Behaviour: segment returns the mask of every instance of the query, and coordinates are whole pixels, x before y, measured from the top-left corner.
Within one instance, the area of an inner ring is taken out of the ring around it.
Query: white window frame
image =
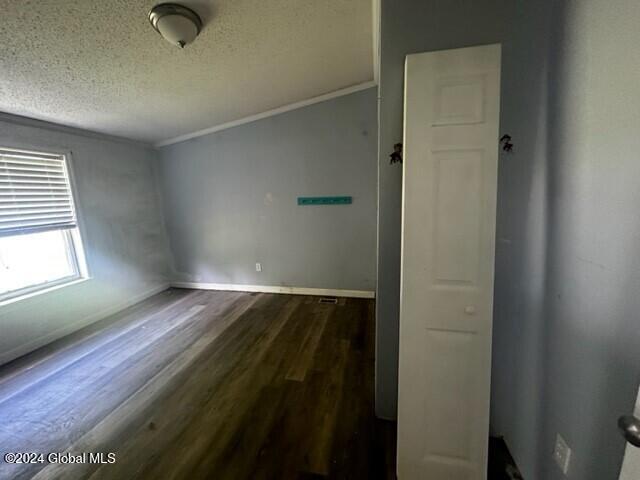
[[[48,292],[63,286],[72,285],[91,278],[89,273],[83,240],[83,223],[81,209],[78,204],[72,157],[72,151],[53,148],[45,148],[20,145],[5,145],[0,141],[0,148],[13,149],[32,153],[61,155],[64,159],[71,193],[71,198],[76,218],[76,227],[71,229],[58,229],[62,231],[67,245],[66,253],[70,258],[74,271],[72,275],[51,281],[25,287],[0,294],[0,306]]]

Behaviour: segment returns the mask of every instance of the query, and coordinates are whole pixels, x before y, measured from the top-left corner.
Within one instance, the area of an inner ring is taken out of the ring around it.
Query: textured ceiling
[[[373,72],[371,0],[187,0],[180,2],[198,11],[205,23],[204,29],[194,43],[181,50],[164,41],[147,22],[147,11],[159,1],[135,0],[0,0],[0,111],[54,122],[152,143],[221,124],[371,80]]]

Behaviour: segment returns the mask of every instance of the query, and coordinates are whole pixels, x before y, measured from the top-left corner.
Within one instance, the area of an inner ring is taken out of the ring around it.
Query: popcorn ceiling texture
[[[231,121],[367,81],[373,78],[371,0],[186,0],[181,3],[194,9],[202,16],[206,26],[194,43],[181,50],[164,41],[148,24],[147,13],[160,0],[0,0],[0,111],[34,118],[152,143]]]

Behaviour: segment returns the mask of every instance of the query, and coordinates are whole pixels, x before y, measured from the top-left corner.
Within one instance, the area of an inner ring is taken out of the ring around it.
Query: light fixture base
[[[154,29],[162,36],[166,38],[165,36],[159,27],[159,23],[164,17],[171,16],[179,16],[192,22],[196,29],[196,36],[202,31],[203,23],[199,15],[191,9],[182,5],[171,3],[163,3],[155,6],[150,10],[148,15],[149,21]],[[182,41],[178,41],[177,46],[184,48],[186,42]]]

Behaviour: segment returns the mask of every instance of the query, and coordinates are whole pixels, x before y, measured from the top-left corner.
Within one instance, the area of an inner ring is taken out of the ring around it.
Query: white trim
[[[373,49],[373,69],[374,83],[379,84],[380,62],[380,54],[381,20],[381,0],[372,0],[372,27]]]
[[[169,284],[163,283],[126,301],[94,313],[73,323],[27,343],[18,346],[0,356],[0,366],[12,360],[28,353],[87,326],[117,313],[146,299],[169,288]],[[74,285],[87,280],[83,279],[74,283]],[[66,284],[63,286],[68,286],[71,284]]]
[[[299,287],[277,286],[248,285],[242,284],[225,284],[211,283],[189,282],[172,282],[171,286],[177,288],[183,288],[209,290],[272,293],[302,295],[325,296],[361,298],[375,298],[375,292],[371,291],[357,290],[329,289]]]
[[[28,290],[28,287],[21,290],[27,290],[26,292],[0,300],[0,309],[1,309],[15,303],[42,295],[67,287],[80,284],[91,279],[89,277],[76,276],[64,279],[58,283],[54,282],[49,282],[52,284],[42,284],[38,286],[35,286],[35,290]]]
[[[132,145],[149,149],[153,144],[147,142],[101,132],[63,124],[50,121],[0,111],[0,121],[6,122],[16,125],[59,132],[65,134],[80,136],[102,140]]]
[[[377,86],[377,81],[370,81],[356,85],[298,102],[290,104],[236,120],[186,134],[185,134],[153,144],[156,148],[170,145],[213,133],[256,121],[262,119],[277,115],[325,101],[354,93]]]

